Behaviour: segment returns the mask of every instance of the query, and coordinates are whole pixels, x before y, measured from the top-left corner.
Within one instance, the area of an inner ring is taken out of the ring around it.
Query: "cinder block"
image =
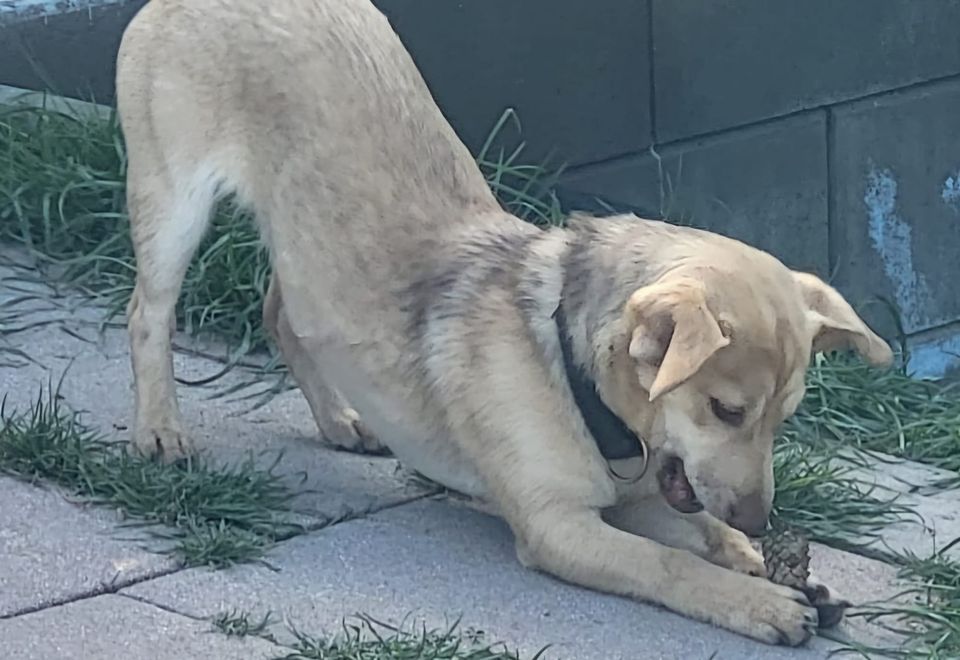
[[[646,148],[650,143],[649,92],[648,1],[608,0],[598,3],[546,0],[492,0],[465,2],[446,0],[374,0],[389,18],[405,43],[450,122],[475,154],[498,118],[508,106],[517,110],[529,148],[524,157],[539,160],[554,149],[558,160],[574,164],[592,162]]]
[[[960,123],[957,110],[960,106],[960,83],[954,82],[927,86],[837,108],[833,111],[831,236],[838,283],[851,298],[864,300],[877,295],[884,296],[898,304],[907,333],[930,328],[960,318],[960,295],[956,285],[960,256]]]
[[[656,102],[655,121],[658,141],[670,141],[857,97],[960,72],[960,39],[956,38],[960,17],[960,0],[904,0],[862,1],[810,0],[652,0]]]
[[[682,143],[666,148],[657,158],[651,154],[574,171],[564,179],[564,200],[568,208],[599,207],[589,201],[594,196],[617,209],[633,209],[648,217],[665,217],[673,222],[689,224],[728,235],[775,254],[791,267],[827,274],[828,257],[826,125],[824,112],[816,112],[757,128],[731,132],[713,138]]]
[[[0,14],[0,83],[24,88],[53,91],[68,96],[108,103],[113,99],[116,56],[123,30],[146,0],[115,0],[111,2],[102,0],[72,0],[68,2],[22,0],[9,2]]]

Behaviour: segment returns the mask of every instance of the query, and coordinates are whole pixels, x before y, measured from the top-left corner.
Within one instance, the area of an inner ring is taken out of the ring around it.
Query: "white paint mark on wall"
[[[948,176],[943,185],[942,196],[943,202],[960,214],[960,170],[953,176]]]
[[[868,233],[874,248],[880,256],[885,273],[893,285],[896,302],[901,312],[908,331],[920,327],[925,323],[930,301],[930,293],[924,277],[916,272],[913,261],[911,226],[896,214],[897,183],[890,169],[879,170],[874,166],[868,175],[864,200],[868,213]]]

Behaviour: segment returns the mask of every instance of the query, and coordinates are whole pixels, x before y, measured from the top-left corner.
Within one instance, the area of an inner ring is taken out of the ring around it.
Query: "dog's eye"
[[[742,425],[744,418],[744,408],[731,408],[724,405],[717,398],[711,398],[710,403],[713,414],[721,421],[729,425],[736,427]]]

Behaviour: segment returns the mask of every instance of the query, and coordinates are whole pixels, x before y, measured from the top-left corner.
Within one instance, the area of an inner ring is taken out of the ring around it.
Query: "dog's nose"
[[[737,501],[732,508],[728,524],[750,536],[759,536],[765,531],[770,511],[761,495],[749,495]]]

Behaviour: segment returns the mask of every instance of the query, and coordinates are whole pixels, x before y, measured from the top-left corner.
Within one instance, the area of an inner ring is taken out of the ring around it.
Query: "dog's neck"
[[[612,409],[603,401],[598,392],[597,384],[590,373],[590,369],[582,362],[577,360],[569,325],[563,295],[553,315],[557,329],[565,372],[572,394],[586,426],[595,441],[602,456],[608,461],[636,457],[643,454],[643,445],[640,439]],[[592,351],[585,351],[589,355],[592,360]]]

